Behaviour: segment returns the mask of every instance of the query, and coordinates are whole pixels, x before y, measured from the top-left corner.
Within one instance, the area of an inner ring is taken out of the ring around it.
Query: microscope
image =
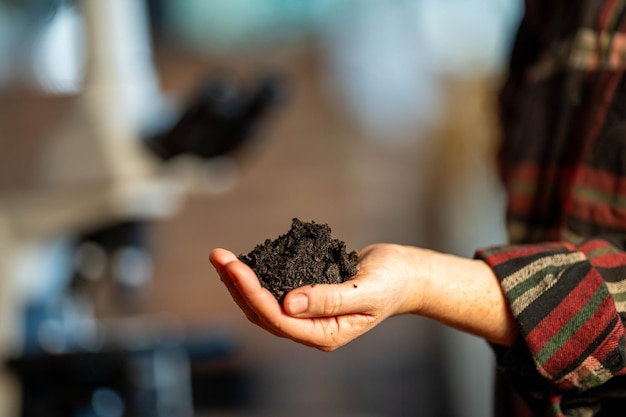
[[[195,363],[218,361],[233,354],[236,345],[231,338],[210,334],[187,337],[163,326],[156,332],[152,324],[134,320],[102,321],[94,313],[94,298],[104,287],[117,310],[131,313],[151,275],[154,263],[150,249],[149,223],[171,216],[182,204],[186,194],[194,191],[169,168],[184,156],[194,159],[196,168],[236,150],[248,141],[271,109],[281,101],[283,86],[277,77],[266,77],[247,90],[226,77],[210,77],[202,82],[183,109],[174,113],[161,93],[151,59],[147,13],[142,0],[78,0],[86,34],[86,75],[71,115],[58,126],[42,150],[36,185],[17,194],[0,196],[0,357],[5,363],[0,372],[0,416],[42,417],[149,417],[191,417],[194,413],[194,389],[191,370]]]

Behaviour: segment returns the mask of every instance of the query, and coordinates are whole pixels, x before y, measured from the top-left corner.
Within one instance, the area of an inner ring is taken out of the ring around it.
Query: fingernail
[[[303,294],[295,294],[289,301],[288,306],[288,310],[290,314],[295,315],[303,313],[307,311],[308,307],[308,297]]]

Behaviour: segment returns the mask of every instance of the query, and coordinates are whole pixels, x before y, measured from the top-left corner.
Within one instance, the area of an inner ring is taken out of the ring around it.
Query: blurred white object
[[[322,43],[327,59],[330,89],[335,92],[338,102],[344,106],[357,125],[363,128],[369,137],[391,146],[415,140],[417,130],[437,125],[441,104],[441,84],[443,77],[463,77],[498,73],[507,55],[512,31],[521,9],[519,4],[497,0],[459,0],[442,2],[438,0],[401,0],[390,2],[370,0],[345,0],[342,11],[321,22]]]
[[[53,132],[41,154],[38,183],[14,196],[4,196],[0,203],[0,285],[0,359],[20,354],[21,348],[20,320],[23,308],[35,294],[34,288],[44,288],[53,281],[52,276],[63,269],[53,265],[46,271],[23,267],[31,265],[43,265],[40,251],[30,249],[44,248],[56,238],[83,232],[105,224],[129,218],[153,218],[168,215],[177,209],[184,190],[172,180],[161,175],[156,160],[142,144],[141,131],[163,103],[152,63],[144,0],[80,0],[80,4],[86,34],[84,75],[74,110]],[[77,62],[56,63],[50,56],[56,46],[61,49],[61,58],[78,59],[68,41],[69,35],[79,30],[79,16],[67,9],[56,15],[56,21],[49,26],[35,49],[40,71],[55,80],[56,88],[67,89],[76,88],[80,71]],[[0,374],[0,416],[14,416],[17,397],[10,379],[3,370]],[[56,322],[43,329],[41,335],[54,349],[62,347],[62,341],[53,339]],[[29,274],[29,281],[20,280],[20,271]],[[68,78],[62,80],[57,77],[67,71]],[[26,282],[33,283],[33,288],[24,288]]]
[[[509,55],[511,41],[523,8],[523,1],[493,0],[456,0],[443,2],[438,0],[422,0],[416,2],[416,23],[425,42],[429,47],[431,59],[428,64],[438,72],[458,77],[474,76],[478,74],[500,74]]]
[[[44,91],[55,94],[71,94],[76,93],[80,90],[84,75],[84,34],[83,19],[74,7],[62,3],[53,17],[42,29],[33,46],[32,56],[34,77],[39,85]]]
[[[64,2],[60,4],[51,17],[38,31],[30,48],[29,69],[38,88],[50,94],[74,94],[98,84],[116,83],[119,102],[141,129],[149,128],[170,105],[161,93],[157,75],[153,66],[151,40],[149,36],[146,5],[143,1],[131,0],[106,0],[93,11],[97,16],[86,16],[95,6],[79,3],[80,9]],[[95,18],[107,14],[106,18]],[[91,19],[86,26],[85,19]],[[98,29],[95,25],[104,25]]]
[[[340,102],[346,107],[357,124],[363,127],[374,138],[383,138],[388,141],[407,139],[419,127],[436,119],[438,114],[438,85],[430,64],[432,57],[420,33],[415,19],[417,2],[398,1],[394,2],[351,1],[344,11],[323,23],[322,38],[329,68],[330,88],[335,91]]]

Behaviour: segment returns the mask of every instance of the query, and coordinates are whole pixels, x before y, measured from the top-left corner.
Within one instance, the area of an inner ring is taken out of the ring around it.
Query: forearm
[[[483,338],[490,342],[508,346],[513,342],[518,333],[518,326],[510,310],[506,299],[497,278],[490,267],[483,261],[434,252],[425,257],[428,265],[426,269],[425,284],[423,288],[424,293],[418,308],[413,312],[466,332]],[[423,269],[416,268],[417,273],[423,273]]]

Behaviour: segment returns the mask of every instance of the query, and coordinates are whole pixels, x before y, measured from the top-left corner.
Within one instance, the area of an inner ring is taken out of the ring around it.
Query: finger
[[[258,312],[270,313],[270,315],[274,315],[282,311],[281,307],[278,302],[270,292],[262,286],[257,276],[251,268],[243,262],[236,261],[228,264],[225,269],[225,273],[228,275],[229,279],[236,288],[238,292],[247,305],[254,310]]]
[[[245,314],[248,320],[276,336],[289,338],[319,349],[321,345],[327,345],[329,326],[322,326],[312,320],[304,320],[295,318],[288,315],[269,291],[261,286],[260,282],[254,271],[245,264],[237,259],[231,252],[221,249],[216,249],[211,252],[210,259],[224,282],[233,299]]]
[[[227,267],[230,263],[238,261],[237,257],[232,252],[222,249],[214,249],[210,254],[210,261],[215,268],[221,280],[224,284],[235,302],[243,309],[247,307],[237,288],[236,284],[233,280],[231,276],[227,271]]]
[[[218,248],[211,251],[209,258],[219,275],[221,280],[226,287],[232,298],[245,315],[248,320],[257,325],[264,327],[263,322],[254,311],[250,307],[242,296],[236,284],[237,280],[233,278],[230,271],[228,271],[228,266],[233,263],[239,262],[238,258],[231,252],[223,249]]]
[[[299,318],[318,317],[330,317],[351,314],[368,314],[373,313],[379,296],[378,292],[369,290],[367,283],[355,278],[340,284],[321,284],[313,286],[307,286],[296,289],[287,294],[284,301],[284,309],[291,316]]]
[[[305,320],[288,315],[269,290],[263,288],[255,274],[248,266],[241,262],[232,262],[227,266],[226,271],[232,278],[244,302],[253,312],[260,321],[258,324],[265,329],[276,335],[292,339],[308,345],[317,347],[328,338],[328,326],[320,326],[320,322],[309,319]]]
[[[223,274],[226,276],[225,283],[234,300],[239,306],[250,321],[277,336],[282,337],[288,337],[285,333],[280,330],[280,326],[275,325],[276,320],[275,317],[284,315],[284,311],[271,293],[261,285],[257,276],[249,266],[239,260],[235,260],[226,265]]]
[[[238,259],[236,255],[230,251],[223,249],[219,248],[215,248],[210,252],[209,257],[210,261],[215,268],[219,272],[224,270],[227,264],[234,261]]]
[[[227,272],[223,271],[220,274],[221,281],[223,282],[231,296],[233,300],[244,313],[249,320],[255,324],[260,324],[260,320],[256,314],[247,304],[245,300],[241,295],[237,287]]]

